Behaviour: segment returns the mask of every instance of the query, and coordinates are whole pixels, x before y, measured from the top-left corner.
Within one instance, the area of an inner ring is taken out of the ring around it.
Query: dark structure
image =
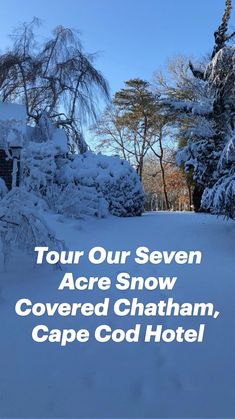
[[[4,181],[6,185],[9,190],[12,188],[13,178],[13,169],[14,161],[12,156],[11,155],[11,159],[4,149],[0,149],[0,176]],[[16,181],[16,185],[14,186],[19,186],[20,176],[20,161],[18,160],[16,162],[17,172]],[[9,149],[9,154],[11,154],[11,152]]]
[[[26,110],[24,105],[15,104],[3,102],[5,103],[0,103],[0,177],[5,183],[9,191],[12,187],[19,186],[20,178],[20,156],[26,133]]]
[[[12,183],[13,162],[13,160],[8,158],[7,153],[3,150],[0,149],[0,179],[1,177],[4,181],[8,189],[11,189]]]

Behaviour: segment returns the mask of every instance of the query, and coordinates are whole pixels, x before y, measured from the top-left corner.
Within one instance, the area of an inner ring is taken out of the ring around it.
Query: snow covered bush
[[[141,215],[143,211],[144,201],[145,196],[138,176],[129,163],[117,157],[106,156],[90,152],[80,155],[66,155],[65,151],[55,139],[44,142],[30,142],[23,152],[22,156],[23,174],[23,181],[25,186],[28,191],[33,191],[47,202],[48,206],[54,211],[78,218],[85,215],[90,215],[99,217],[103,217],[110,213],[117,216],[130,216]]]
[[[48,119],[46,114],[42,114],[37,127],[28,127],[27,133],[28,139],[21,153],[21,174],[22,183],[28,192],[32,192],[44,200],[50,209],[59,213],[78,218],[88,215],[100,217],[106,216],[109,212],[118,216],[130,216],[139,215],[143,212],[144,198],[145,198],[139,178],[129,163],[117,157],[105,156],[88,152],[81,154],[68,154],[67,138],[64,130],[55,128]]]
[[[84,154],[71,156],[70,160],[64,160],[56,177],[58,184],[65,185],[73,184],[78,186],[93,187],[107,202],[110,213],[117,216],[131,216],[142,215],[144,208],[144,203],[145,195],[139,178],[135,171],[127,161],[122,160],[118,157],[107,156],[100,154],[97,155],[90,152]]]
[[[2,248],[4,259],[4,263],[6,264],[11,254],[17,249],[33,254],[35,246],[46,246],[58,251],[63,250],[64,246],[62,241],[57,240],[54,234],[43,218],[40,214],[41,202],[33,193],[29,193],[22,188],[13,188],[0,202],[0,236],[2,243]]]
[[[60,154],[65,154],[67,151],[67,146],[59,134],[60,130],[56,130],[54,136],[49,140],[38,142],[30,141],[27,146],[23,149],[21,159],[21,164],[23,168],[23,182],[28,191],[32,191],[43,193],[49,184],[50,186],[54,181],[56,174],[57,167],[56,162],[56,156]]]
[[[50,209],[58,213],[70,216],[70,217],[79,218],[85,215],[96,216],[100,218],[108,215],[108,205],[103,197],[102,193],[97,191],[95,187],[86,186],[78,183],[74,183],[74,179],[66,179],[69,181],[61,184],[58,179],[58,173],[60,172],[58,159],[58,154],[62,151],[56,146],[56,142],[49,141],[41,144],[31,142],[28,147],[24,150],[23,157],[23,174],[24,184],[28,191],[33,191],[45,201]],[[62,160],[67,163],[70,162],[66,156]],[[67,169],[66,163],[62,169]]]
[[[39,192],[43,190],[49,184],[53,181],[56,169],[56,167],[53,153],[48,152],[46,147],[40,144],[30,143],[30,145],[24,150],[22,154],[23,176],[23,181],[28,191],[32,191]]]
[[[91,216],[101,218],[106,217],[109,213],[108,209],[108,205],[107,201],[103,198],[102,194],[97,191],[95,187],[89,187],[82,185],[71,183],[67,185],[61,185],[53,184],[47,188],[45,196],[43,197],[46,201],[49,207],[53,209],[56,212],[72,218],[82,218],[86,216]]]

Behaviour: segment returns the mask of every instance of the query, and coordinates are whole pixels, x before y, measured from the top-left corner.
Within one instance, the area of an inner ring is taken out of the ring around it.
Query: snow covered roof
[[[23,121],[25,124],[26,122],[26,109],[24,105],[14,104],[10,103],[0,102],[0,121],[10,121],[8,120]]]
[[[38,127],[32,127],[26,125],[27,118],[26,109],[24,105],[15,104],[11,103],[0,102],[0,127],[2,127],[1,133],[0,144],[0,148],[4,146],[12,147],[25,146],[31,141],[41,143],[42,140],[44,148],[52,149],[59,154],[63,154],[68,152],[67,137],[64,129],[54,128],[56,127],[52,126],[52,133],[51,140],[46,143],[42,139],[39,141],[37,140],[38,132],[37,133]]]

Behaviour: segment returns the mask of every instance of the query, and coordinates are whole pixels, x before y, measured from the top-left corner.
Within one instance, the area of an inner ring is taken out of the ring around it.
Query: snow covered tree
[[[232,9],[232,0],[226,0],[225,8],[221,23],[217,30],[215,31],[214,36],[215,40],[215,44],[211,58],[213,59],[216,54],[223,48],[227,45],[227,42],[231,39],[232,39],[235,34],[235,32],[228,34],[228,26],[231,15]]]
[[[234,46],[225,46],[213,57],[212,61],[208,67],[207,72],[208,82],[214,95],[214,110],[216,126],[216,151],[218,154],[217,166],[214,175],[215,183],[208,185],[202,197],[202,207],[216,214],[222,214],[235,219],[235,124],[235,64],[235,53]]]
[[[102,75],[93,65],[94,56],[84,52],[77,32],[59,25],[53,30],[52,38],[43,43],[38,43],[35,34],[35,27],[39,22],[35,18],[31,23],[23,25],[14,32],[14,42],[11,48],[4,53],[0,55],[0,100],[24,103],[26,106],[29,122],[38,125],[42,115],[46,114],[57,127],[63,127],[66,131],[71,143],[76,143],[81,153],[87,149],[86,145],[81,134],[81,124],[89,118],[95,118],[97,109],[97,96],[101,94],[103,98],[108,98],[108,88],[107,83]]]
[[[229,41],[234,37],[235,33],[228,34],[228,25],[231,14],[232,6],[231,0],[226,0],[225,9],[221,24],[215,34],[215,46],[209,63],[204,74],[204,79],[213,101],[212,113],[206,118],[209,124],[212,120],[214,133],[210,146],[213,151],[213,157],[207,152],[208,161],[213,162],[213,168],[210,181],[205,184],[206,187],[202,197],[201,207],[217,214],[222,214],[234,218],[235,208],[235,186],[234,181],[235,165],[234,140],[235,93],[235,67],[234,63],[235,57],[234,44],[230,45]],[[206,142],[204,149],[208,146],[208,142]]]
[[[234,56],[234,46],[230,44],[234,33],[228,35],[228,24],[231,13],[231,0],[226,0],[225,9],[221,24],[215,34],[215,45],[211,56],[206,66],[194,66],[190,61],[189,66],[192,73],[183,85],[187,85],[189,80],[192,87],[192,96],[183,98],[184,90],[180,85],[173,90],[179,94],[174,95],[170,92],[163,98],[163,102],[168,112],[174,113],[178,122],[178,134],[181,140],[180,147],[177,158],[178,163],[182,165],[187,174],[191,172],[195,185],[194,202],[196,209],[202,208],[215,213],[229,216],[233,215],[234,197],[232,192],[234,188],[234,110],[234,85],[235,79]]]
[[[194,77],[191,71],[189,62],[186,57],[180,56],[168,62],[167,71],[167,76],[160,72],[155,73],[155,86],[158,92],[161,96],[162,107],[169,119],[172,127],[172,135],[178,140],[179,150],[177,157],[177,162],[184,170],[186,177],[187,183],[193,187],[194,209],[197,210],[197,201],[200,207],[201,193],[205,179],[208,175],[205,170],[205,165],[198,163],[198,150],[197,146],[201,140],[205,135],[210,137],[213,133],[212,126],[207,121],[207,115],[210,111],[212,107],[210,94],[205,87],[205,82],[200,79]],[[199,67],[203,68],[204,62]]]

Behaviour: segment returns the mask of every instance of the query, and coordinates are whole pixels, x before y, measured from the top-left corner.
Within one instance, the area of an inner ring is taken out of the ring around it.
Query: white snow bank
[[[93,342],[82,344],[75,343],[63,348],[54,344],[35,344],[31,338],[31,330],[37,324],[46,324],[51,328],[88,328],[93,330],[101,320],[92,316],[84,318],[35,317],[17,318],[14,311],[14,305],[19,298],[27,297],[34,302],[57,302],[99,301],[104,298],[104,292],[100,291],[57,291],[63,272],[55,271],[46,266],[35,269],[29,260],[16,255],[8,272],[0,275],[0,328],[1,332],[0,351],[0,392],[1,398],[0,417],[43,418],[95,417],[126,418],[162,417],[195,418],[235,418],[235,369],[234,356],[235,340],[234,329],[235,307],[234,301],[235,289],[234,273],[235,233],[234,223],[225,221],[209,215],[186,213],[156,213],[132,218],[110,218],[88,223],[49,215],[47,220],[60,239],[64,239],[68,248],[87,250],[99,244],[109,250],[134,249],[143,245],[152,250],[201,250],[203,255],[202,265],[170,265],[158,267],[145,265],[137,267],[129,261],[121,270],[139,276],[177,275],[178,279],[173,294],[175,300],[181,302],[212,301],[221,313],[218,319],[206,319],[207,327],[204,344],[100,344]],[[81,265],[72,267],[74,275],[95,276],[107,275],[113,278],[120,272],[120,265],[91,265],[83,258]],[[137,297],[143,302],[154,301],[168,297],[169,292],[149,291],[118,291],[114,289],[108,293],[111,299]],[[107,322],[114,328],[128,328],[139,322],[157,324],[160,319],[129,317],[118,318],[111,315]],[[200,319],[164,318],[164,327],[175,327],[179,323],[186,327],[197,327]]]

